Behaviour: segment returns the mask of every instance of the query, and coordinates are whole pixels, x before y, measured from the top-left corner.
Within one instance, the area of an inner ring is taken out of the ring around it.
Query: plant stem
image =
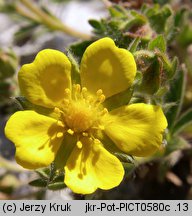
[[[36,5],[29,0],[20,0],[20,1],[29,11],[33,13],[39,18],[40,22],[49,27],[50,29],[57,30],[64,32],[64,33],[74,37],[76,38],[80,38],[84,40],[88,40],[92,37],[91,36],[80,32],[73,29],[68,26],[64,25],[59,19],[52,15],[50,15],[46,13],[42,10]],[[27,13],[26,16],[27,18]]]

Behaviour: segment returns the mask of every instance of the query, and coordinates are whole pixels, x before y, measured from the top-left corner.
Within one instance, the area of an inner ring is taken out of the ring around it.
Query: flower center
[[[92,108],[88,106],[87,105],[85,102],[80,100],[81,101],[76,101],[71,103],[67,112],[65,116],[65,121],[69,128],[70,128],[75,132],[82,132],[87,130],[93,125],[96,120],[96,117]]]
[[[80,85],[76,84],[78,85],[74,85],[72,91],[69,88],[65,89],[65,92],[66,96],[60,109],[61,115],[61,119],[65,126],[68,133],[72,134],[76,133],[81,134],[84,136],[86,136],[90,135],[91,131],[92,130],[99,129],[102,116],[106,114],[107,113],[107,109],[102,107],[102,103],[104,102],[105,98],[105,97],[101,89],[97,91],[95,96],[88,93],[87,89],[85,87],[81,88]]]

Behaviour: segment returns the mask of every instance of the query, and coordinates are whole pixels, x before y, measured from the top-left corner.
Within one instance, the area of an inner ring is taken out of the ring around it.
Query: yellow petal
[[[71,80],[70,76],[71,72],[71,64],[67,57],[61,52],[56,50],[46,49],[39,52],[35,59],[33,63],[23,65],[18,75],[19,83],[22,94],[31,102],[34,104],[47,107],[54,107],[58,105],[65,96],[65,91],[64,93],[65,88],[71,88]]]
[[[119,185],[122,180],[124,175],[124,171],[123,167],[121,163],[118,159],[103,148],[101,143],[97,141],[94,142],[86,137],[82,142],[82,146],[80,145],[76,146],[70,156],[65,167],[65,183],[70,189],[76,193],[85,194],[89,194],[94,192],[98,187],[105,190],[110,189]]]
[[[117,146],[121,150],[131,155],[138,156],[147,156],[152,154],[159,149],[161,144],[162,144],[163,134],[164,131],[167,126],[167,122],[166,118],[163,113],[162,109],[158,106],[149,105],[141,103],[137,104],[133,104],[128,106],[121,107],[112,111],[105,119],[105,132],[112,140]]]
[[[55,156],[63,138],[61,135],[63,131],[63,127],[57,125],[57,120],[52,118],[41,115],[33,111],[18,111],[10,117],[6,125],[5,129],[5,133],[7,137],[15,144],[16,148],[16,160],[19,164],[25,168],[30,169],[34,169],[47,166],[54,160]]]
[[[102,89],[106,97],[111,96],[125,90],[131,86],[133,82],[136,72],[136,64],[132,54],[128,50],[116,47],[114,41],[109,38],[103,38],[91,44],[86,50],[82,58],[80,71],[81,79],[82,86],[86,86],[91,93],[95,93],[98,89]]]

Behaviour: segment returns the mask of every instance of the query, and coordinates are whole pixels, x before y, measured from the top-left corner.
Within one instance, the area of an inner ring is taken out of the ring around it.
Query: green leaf
[[[111,7],[109,7],[109,12],[111,16],[112,17],[116,17],[114,18],[118,17],[122,17],[120,18],[125,17],[127,16],[127,12],[124,8],[119,5],[115,5]]]
[[[149,42],[148,49],[154,51],[152,50],[158,49],[163,52],[166,52],[166,43],[165,39],[163,35],[158,35],[156,38]]]
[[[139,37],[138,37],[133,40],[132,41],[129,46],[128,50],[132,53],[136,52],[138,46],[141,41]]]
[[[177,121],[176,122],[172,131],[173,135],[174,134],[178,133],[185,129],[188,125],[192,124],[192,108],[188,110],[180,116],[179,120]]]
[[[170,85],[170,89],[166,96],[165,97],[165,102],[168,103],[176,103],[177,105],[170,108],[166,114],[166,115],[168,122],[168,126],[170,130],[171,131],[180,112],[183,101],[184,93],[186,86],[186,74],[184,70],[179,70],[176,77],[175,78],[171,83]]]
[[[48,179],[50,174],[50,169],[48,168],[41,168],[43,169],[39,169],[35,170],[39,176],[43,178]]]
[[[191,145],[188,142],[188,141],[181,137],[177,136],[173,136],[168,142],[167,146],[166,147],[165,155],[169,155],[172,152],[178,150],[184,149],[189,147]]]
[[[38,179],[34,180],[30,182],[29,181],[29,185],[37,187],[46,187],[47,185],[47,180],[43,179]]]
[[[48,189],[53,190],[60,190],[65,188],[67,186],[63,183],[65,182],[58,182],[54,183],[50,183],[48,186]]]
[[[166,23],[168,18],[172,15],[172,11],[168,5],[166,5],[160,10],[158,10],[158,12],[150,16],[149,17],[150,24],[153,29],[158,33],[163,33],[165,30]]]
[[[105,30],[104,26],[100,21],[91,19],[88,21],[91,26],[95,29],[98,30],[96,31],[101,33]]]
[[[153,0],[154,3],[158,3],[158,4],[162,5],[166,4],[170,2],[170,0]]]

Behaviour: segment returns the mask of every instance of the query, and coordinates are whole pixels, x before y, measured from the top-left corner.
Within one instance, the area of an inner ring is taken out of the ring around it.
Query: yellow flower
[[[104,100],[127,89],[132,85],[136,72],[136,65],[132,54],[127,50],[116,47],[113,41],[109,38],[103,38],[91,44],[86,50],[82,58],[80,69],[81,85],[77,84],[72,86],[71,77],[71,64],[67,57],[59,51],[48,49],[39,52],[33,63],[24,65],[19,72],[19,83],[22,94],[33,104],[52,109],[55,114],[55,118],[51,115],[47,116],[31,110],[19,111],[12,115],[8,121],[5,130],[6,136],[15,143],[16,149],[16,161],[22,166],[28,169],[34,169],[47,166],[55,160],[57,164],[63,165],[65,172],[65,184],[76,193],[87,194],[94,192],[97,188],[106,189],[110,189],[119,185],[123,178],[124,174],[124,170],[122,165],[118,158],[104,148],[109,140],[121,151],[134,156],[148,156],[158,150],[162,142],[162,135],[164,130],[167,126],[167,121],[160,107],[141,103],[124,106],[120,107],[109,112],[103,105]]]

